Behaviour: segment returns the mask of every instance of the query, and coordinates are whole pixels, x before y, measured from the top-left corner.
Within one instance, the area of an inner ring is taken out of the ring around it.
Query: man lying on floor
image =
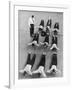
[[[38,69],[32,72],[32,74],[35,74],[40,73],[40,75],[43,75],[41,76],[46,77],[45,70],[44,72],[45,66],[46,54],[44,51],[43,54],[41,56],[40,63],[39,61]]]
[[[61,70],[57,69],[57,54],[55,52],[52,56],[50,68],[51,69],[47,70],[47,73],[60,73],[60,71]]]
[[[36,56],[36,54],[33,55],[32,60],[31,57],[31,52],[29,52],[27,58],[27,62],[23,70],[20,70],[20,73],[23,73],[25,76],[26,72],[28,75],[32,75],[32,71],[31,70],[34,64]]]

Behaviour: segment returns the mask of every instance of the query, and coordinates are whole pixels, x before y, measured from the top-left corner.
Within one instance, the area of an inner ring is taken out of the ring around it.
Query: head
[[[34,15],[32,15],[32,18],[34,18]]]

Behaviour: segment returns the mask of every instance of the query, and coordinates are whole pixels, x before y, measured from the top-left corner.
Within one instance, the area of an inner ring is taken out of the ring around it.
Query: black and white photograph
[[[10,6],[9,13],[9,31],[10,29],[9,36],[9,49],[10,54],[9,59],[10,59],[9,64],[9,84],[10,88],[32,88],[40,87],[59,86],[67,85],[68,82],[69,84],[70,78],[70,62],[69,49],[70,51],[69,43],[71,40],[69,39],[70,27],[70,10],[67,6],[56,4],[57,5],[53,4],[46,3],[48,4],[40,3],[35,3],[35,4],[19,2],[10,2],[9,5]]]
[[[56,78],[63,77],[63,12],[55,12],[43,11],[39,11],[23,10],[18,10],[18,77],[19,81],[21,79],[27,79],[50,78]]]

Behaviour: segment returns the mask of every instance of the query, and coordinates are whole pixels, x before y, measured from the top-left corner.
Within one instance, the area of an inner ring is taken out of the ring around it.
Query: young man
[[[46,77],[45,71],[43,70],[45,70],[45,66],[46,54],[44,51],[43,54],[41,56],[40,62],[38,66],[38,69],[32,72],[32,74],[40,73],[43,77]]]
[[[52,59],[51,63],[50,68],[51,69],[47,70],[47,73],[60,73],[60,70],[57,69],[57,54],[55,52],[52,56],[52,57],[51,61]]]
[[[34,31],[34,27],[35,19],[33,14],[29,19],[28,24],[29,24],[30,32],[30,36],[33,37]]]
[[[32,75],[32,74],[31,70],[34,64],[36,56],[36,54],[33,55],[32,60],[31,57],[31,52],[29,52],[27,58],[27,62],[24,69],[19,71],[21,72],[20,73],[26,74],[24,73],[26,73],[30,75]]]
[[[38,42],[39,44],[39,32],[36,32],[33,37],[33,38],[32,42],[27,45],[30,45],[35,46],[39,46]]]

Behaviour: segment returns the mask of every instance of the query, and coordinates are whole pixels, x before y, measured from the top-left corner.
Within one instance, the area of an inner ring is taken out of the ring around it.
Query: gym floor
[[[51,29],[53,29],[55,22],[59,22],[59,30],[61,35],[58,36],[58,48],[61,50],[57,51],[58,55],[57,53],[58,59],[58,64],[57,68],[61,71],[61,74],[53,75],[55,74],[47,74],[48,79],[50,77],[62,77],[63,75],[63,13],[59,12],[43,12],[33,11],[29,11],[19,10],[18,13],[18,46],[19,44],[18,51],[18,71],[24,69],[25,64],[27,59],[27,55],[30,50],[33,54],[36,53],[37,57],[36,56],[35,64],[33,66],[32,71],[36,69],[38,64],[40,60],[40,55],[41,57],[42,52],[46,52],[46,60],[45,67],[45,71],[49,69],[50,64],[51,60],[51,56],[53,52],[48,48],[47,49],[42,47],[34,47],[28,46],[28,43],[31,42],[30,34],[29,25],[28,27],[28,22],[29,16],[30,18],[33,14],[35,17],[35,25],[38,26],[39,26],[41,19],[44,19],[44,24],[46,25],[47,22],[49,17],[52,19],[52,25]],[[39,77],[38,73],[37,75],[30,76],[26,74],[25,77],[23,74],[19,73],[18,75],[19,79],[30,78],[37,78]],[[39,39],[39,43],[41,40],[41,43],[44,39],[45,38],[40,36]],[[37,28],[36,27],[35,31],[39,30]],[[51,42],[51,36],[50,38],[50,44]],[[41,75],[40,77],[42,77]]]

